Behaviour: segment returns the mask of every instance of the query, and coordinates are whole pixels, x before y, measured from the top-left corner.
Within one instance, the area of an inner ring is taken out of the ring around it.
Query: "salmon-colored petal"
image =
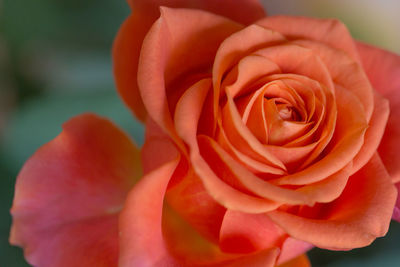
[[[177,262],[170,254],[167,249],[162,234],[162,214],[164,197],[167,186],[177,165],[178,161],[177,159],[166,164],[144,176],[136,186],[130,192],[120,215],[119,226],[120,253],[119,258],[119,266],[125,267],[146,266],[158,266],[161,264],[171,266],[176,266]]]
[[[284,163],[290,173],[294,172],[299,167],[315,148],[318,143],[319,142],[315,142],[308,145],[297,147],[293,147],[277,146],[269,145],[265,146],[267,150],[274,154],[276,157]]]
[[[361,65],[344,52],[325,45],[307,40],[299,40],[294,42],[295,43],[309,48],[322,59],[331,75],[334,82],[339,85],[353,92],[360,100],[365,110],[367,121],[369,121],[372,114],[374,105],[373,101],[374,99],[373,90]],[[352,76],[347,74],[352,73]]]
[[[79,265],[94,266],[117,266],[118,256],[118,214],[124,203],[127,193],[141,175],[139,151],[125,134],[109,121],[92,114],[85,114],[73,118],[64,124],[62,133],[52,141],[42,147],[26,162],[17,179],[14,202],[11,211],[13,218],[10,240],[12,244],[24,247],[27,261],[36,266],[74,266]]]
[[[293,259],[288,262],[286,262],[278,266],[279,267],[311,267],[311,264],[308,258],[304,253],[303,255],[296,257],[298,258]]]
[[[272,222],[266,214],[250,214],[236,211],[228,210],[223,219],[220,234],[220,247],[224,252],[239,253],[249,253],[275,247],[280,247],[285,237],[285,232]]]
[[[400,221],[400,183],[397,183],[396,185],[398,193],[398,195],[396,205],[394,209],[393,218],[393,219],[398,221],[399,223]]]
[[[271,99],[264,101],[264,105],[266,113],[266,117],[268,128],[269,133],[268,134],[268,144],[273,145],[284,145],[304,135],[311,127],[313,123],[301,123],[294,121],[283,120],[276,104],[275,100]]]
[[[228,36],[243,27],[225,18],[199,10],[179,9],[162,8],[160,20],[159,18],[150,30],[143,43],[139,64],[138,77],[138,82],[143,102],[151,117],[162,129],[168,133],[179,143],[179,139],[176,135],[173,125],[170,111],[168,105],[168,91],[175,88],[169,88],[169,84],[182,75],[195,69],[210,68],[216,51],[220,43]]]
[[[294,190],[283,188],[270,183],[256,176],[238,163],[211,138],[204,136],[199,136],[199,144],[202,149],[204,154],[208,156],[208,163],[211,168],[216,170],[216,173],[219,169],[221,179],[228,183],[239,190],[251,192],[259,196],[279,203],[300,204],[314,205],[315,202],[329,202],[335,199],[340,195],[344,188],[348,179],[352,167],[351,163],[338,172],[316,183],[312,183]]]
[[[360,62],[358,53],[352,37],[345,25],[337,19],[323,19],[295,16],[271,16],[260,20],[257,24],[267,28],[272,29],[283,34],[283,35],[289,39],[309,39],[324,43],[330,46],[344,51],[357,61]]]
[[[145,141],[142,147],[141,152],[142,164],[143,170],[143,174],[146,174],[153,170],[174,159],[179,155],[179,151],[177,146],[173,142],[166,132],[164,132],[151,118],[147,118],[146,124]]]
[[[215,99],[214,106],[214,114],[216,114],[218,110],[217,106],[220,95],[220,89],[222,79],[226,72],[236,65],[242,58],[263,47],[283,42],[286,40],[281,34],[268,30],[256,25],[250,25],[242,30],[232,34],[223,41],[218,49],[213,66],[212,72],[213,76],[214,97]]]
[[[350,249],[369,245],[374,239],[385,235],[388,229],[394,206],[397,194],[396,190],[378,155],[376,153],[373,158],[358,172],[351,177],[344,191],[339,198],[332,202],[327,204],[323,204],[312,211],[313,217],[309,218],[303,217],[301,212],[297,215],[278,210],[268,213],[271,219],[286,231],[290,236],[310,243],[319,247],[331,249]]]
[[[282,174],[286,173],[283,170],[271,167],[259,161],[255,160],[239,151],[229,140],[226,135],[224,129],[221,125],[221,121],[218,121],[219,125],[219,135],[217,139],[219,144],[228,152],[239,162],[240,162],[245,165],[248,169],[256,173],[273,174]]]
[[[255,253],[249,254],[245,254],[245,255],[232,260],[227,261],[220,264],[211,265],[211,266],[220,267],[241,267],[245,266],[258,267],[274,267],[276,262],[276,259],[279,253],[279,249],[275,248],[273,249],[269,249],[265,250]]]
[[[353,160],[353,173],[358,171],[360,168],[366,164],[376,151],[382,139],[388,119],[390,113],[388,100],[379,95],[378,93],[374,92],[374,107],[372,115],[369,124],[369,126],[365,134],[364,144],[359,152]]]
[[[226,104],[222,109],[222,126],[225,130],[226,135],[231,142],[235,145],[238,150],[247,155],[261,162],[264,162],[266,165],[286,171],[285,167],[281,161],[271,153],[265,149],[262,143],[252,134],[250,130],[243,122],[232,98],[228,95]]]
[[[398,151],[400,151],[400,124],[399,117],[400,119],[400,56],[390,52],[368,45],[360,43],[357,43],[357,47],[359,51],[365,71],[374,88],[382,95],[389,100],[390,113],[386,129],[378,150],[383,162],[392,178],[396,182],[400,181],[400,165],[398,159]]]
[[[221,15],[243,24],[249,24],[261,18],[265,17],[265,12],[259,0],[242,0],[240,3],[235,0],[189,0],[191,1],[185,0],[128,0],[129,4],[133,7],[133,9],[137,8],[140,10],[146,10],[154,13],[158,12],[158,6],[165,6],[175,8],[184,8],[199,9],[211,12],[216,14]]]
[[[120,216],[120,253],[119,266],[127,267],[146,266],[242,266],[238,264],[246,266],[273,266],[278,254],[276,250],[263,251],[257,254],[244,255],[238,254],[224,254],[214,245],[203,238],[169,208],[163,204],[165,191],[179,161],[175,160],[166,164],[144,176],[129,194],[123,211]]]
[[[214,243],[218,243],[219,233],[221,225],[226,209],[219,204],[209,195],[200,179],[196,176],[194,172],[190,169],[181,182],[177,183],[176,185],[170,186],[166,194],[166,198],[168,203],[171,207],[174,210],[187,222],[203,236]]]
[[[349,91],[336,85],[336,94],[338,114],[333,137],[330,141],[328,149],[329,153],[320,160],[307,168],[294,174],[278,178],[276,182],[280,184],[305,184],[319,181],[339,170],[351,162],[353,158],[357,155],[363,144],[364,140],[364,136],[367,126],[365,117],[365,113],[361,104],[357,97]]]
[[[319,82],[328,88],[330,92],[334,92],[334,86],[331,75],[323,61],[310,49],[291,43],[273,46],[258,50],[255,54],[263,56],[276,63],[280,68],[283,73],[298,74],[309,78]]]
[[[156,18],[149,15],[143,12],[134,12],[122,24],[114,41],[112,52],[113,62],[113,71],[117,89],[125,103],[134,113],[139,120],[144,121],[147,113],[144,106],[138,89],[137,76],[138,65],[140,52],[143,40],[150,27]]]
[[[298,257],[312,248],[314,246],[309,243],[290,237],[288,237],[284,242],[281,248],[281,252],[278,259],[277,263],[278,265],[282,263],[284,263]]]
[[[201,155],[197,141],[197,127],[201,112],[203,103],[211,86],[211,79],[204,79],[199,82],[186,91],[178,103],[175,114],[175,123],[178,135],[190,146],[190,160],[195,172],[202,181],[206,189],[213,198],[219,203],[227,208],[243,211],[260,213],[275,208],[276,204],[270,201],[248,195],[239,191],[225,183],[216,175]]]
[[[261,250],[255,253],[242,254],[226,253],[222,252],[218,246],[207,241],[186,222],[167,205],[164,205],[163,216],[163,229],[164,239],[169,250],[174,257],[178,260],[180,264],[179,266],[214,267],[252,266],[273,267],[278,255],[278,249],[274,248]],[[241,244],[232,244],[236,246]]]
[[[264,98],[263,94],[259,94],[256,92],[250,99],[250,101],[245,101],[248,102],[243,114],[242,119],[243,121],[256,138],[262,143],[267,144],[269,139],[268,132],[268,128],[266,118],[266,114],[264,104]],[[237,102],[241,102],[242,98]],[[261,91],[263,90],[258,90]]]
[[[240,60],[238,64],[228,73],[224,79],[222,86],[227,88],[224,89],[228,91],[231,96],[235,98],[238,94],[242,95],[248,92],[246,89],[252,88],[253,83],[262,77],[268,75],[281,72],[278,66],[273,62],[263,57],[255,55],[249,55]]]
[[[159,7],[164,6],[178,8],[189,8],[200,9],[224,16],[240,23],[249,24],[265,16],[265,13],[262,6],[258,0],[249,0],[238,2],[234,0],[213,1],[215,0],[197,1],[175,0],[151,0],[138,1],[128,0],[129,3],[133,9],[133,12],[121,26],[114,42],[113,50],[114,74],[116,81],[117,88],[124,101],[135,114],[137,118],[143,121],[145,120],[146,112],[138,90],[137,79],[137,74],[139,57],[144,37],[152,25],[160,15]]]
[[[223,253],[215,243],[211,243],[177,213],[169,205],[164,203],[162,218],[162,231],[165,244],[168,250],[181,265],[180,266],[211,266],[219,262],[224,262],[239,257],[236,255]]]

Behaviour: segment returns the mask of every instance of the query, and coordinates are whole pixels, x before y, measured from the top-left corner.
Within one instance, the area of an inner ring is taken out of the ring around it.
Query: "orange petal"
[[[276,259],[279,253],[279,249],[267,249],[269,250],[265,250],[255,253],[249,254],[245,254],[245,256],[242,256],[235,259],[224,262],[221,264],[212,265],[212,266],[221,267],[241,267],[245,266],[258,267],[274,267],[275,265]]]
[[[175,266],[176,261],[169,253],[165,245],[162,233],[162,215],[164,195],[169,181],[177,165],[177,159],[166,164],[144,176],[136,186],[130,191],[123,210],[120,215],[119,232],[120,230],[120,249],[119,266],[127,267],[142,266],[158,266],[161,264]]]
[[[303,255],[299,256],[298,257],[294,259],[284,263],[278,266],[279,267],[311,267],[311,264],[308,258],[304,253]]]
[[[277,64],[283,73],[298,74],[317,81],[328,88],[330,92],[334,92],[334,85],[330,73],[322,60],[310,49],[291,43],[287,44],[274,46],[258,50],[255,54],[263,56]]]
[[[222,205],[230,209],[252,212],[264,212],[271,209],[275,204],[270,201],[251,196],[243,193],[237,190],[225,183],[217,177],[213,171],[201,155],[197,141],[196,135],[198,122],[201,114],[203,102],[211,85],[210,79],[204,79],[199,82],[186,91],[178,103],[176,108],[175,117],[176,128],[179,136],[187,143],[190,148],[190,160],[195,172],[202,181],[206,189],[213,198]]]
[[[373,90],[360,64],[344,52],[319,43],[306,40],[299,40],[294,42],[295,43],[308,48],[312,49],[314,53],[322,59],[331,75],[334,82],[352,92],[359,98],[365,110],[367,121],[369,121],[374,107],[373,99],[374,101]]]
[[[63,132],[52,141],[42,147],[26,162],[17,179],[14,202],[11,211],[13,218],[10,240],[12,244],[24,247],[27,261],[36,266],[74,266],[78,265],[93,266],[116,266],[118,259],[118,214],[124,203],[126,195],[141,174],[139,152],[126,135],[109,121],[92,114],[85,114],[73,118],[63,125]]]
[[[128,1],[134,11],[121,26],[113,45],[113,67],[116,84],[118,91],[126,104],[135,114],[137,118],[144,122],[146,113],[138,88],[137,81],[137,74],[139,57],[144,37],[152,25],[160,15],[159,6],[165,6],[177,8],[191,8],[200,9],[224,16],[240,23],[248,24],[265,16],[265,13],[262,6],[258,0],[249,0],[238,2],[234,0],[228,0],[216,1],[212,0],[204,1],[166,0],[137,1],[129,0]]]
[[[186,266],[223,267],[236,266],[238,267],[245,266],[273,267],[278,255],[278,249],[275,248],[262,250],[255,253],[241,254],[225,253],[221,251],[219,247],[211,243],[206,240],[178,215],[171,210],[168,205],[164,205],[163,216],[163,229],[164,239],[168,248],[171,253],[181,264],[177,266]],[[234,245],[241,245],[239,244],[231,244]]]
[[[294,190],[277,186],[256,176],[236,161],[213,140],[205,136],[199,136],[199,145],[206,151],[209,166],[214,169],[219,170],[219,177],[223,180],[239,190],[251,192],[259,196],[279,203],[292,204],[303,204],[312,205],[316,202],[329,202],[335,199],[340,195],[344,188],[348,179],[352,166],[350,163],[338,172],[316,183],[312,183]]]
[[[154,13],[158,12],[158,6],[164,6],[176,8],[183,8],[200,9],[224,16],[240,23],[246,24],[250,24],[255,21],[266,16],[264,9],[259,0],[242,0],[240,3],[235,0],[221,0],[217,1],[213,0],[189,0],[191,1],[183,0],[128,0],[128,2],[134,9],[137,8],[147,10]]]
[[[396,182],[400,181],[400,163],[398,159],[398,151],[400,151],[400,124],[399,120],[400,116],[400,56],[395,54],[375,47],[360,43],[357,43],[357,45],[365,71],[374,88],[382,95],[389,100],[390,109],[390,113],[387,126],[378,150],[383,162],[392,178]]]
[[[396,185],[398,193],[398,195],[396,205],[394,209],[393,218],[393,219],[398,221],[399,223],[400,221],[400,183],[397,183]]]
[[[314,246],[306,242],[290,237],[288,237],[284,242],[282,246],[280,255],[278,259],[277,264],[285,263],[286,262],[298,257],[309,250]]]
[[[177,164],[177,159],[162,166],[145,176],[130,192],[120,217],[120,258],[119,265],[124,267],[147,266],[221,266],[273,266],[279,251],[273,249],[247,255],[222,253],[219,248],[208,242],[196,233],[188,224],[183,221],[167,207],[163,206],[164,195],[168,184]]]
[[[220,93],[226,93],[224,92],[220,92],[221,81],[226,72],[236,65],[242,58],[263,47],[283,42],[285,39],[281,34],[268,30],[256,25],[251,25],[231,35],[224,40],[218,49],[213,66],[213,81],[215,104],[214,110],[215,114],[218,110],[218,100],[220,97]]]
[[[269,166],[259,161],[255,160],[239,151],[229,140],[226,135],[225,130],[222,128],[220,120],[219,123],[219,135],[217,138],[219,144],[228,152],[239,162],[243,163],[248,169],[256,173],[273,174],[284,174],[284,171],[280,169]]]
[[[234,253],[249,253],[275,247],[280,247],[285,237],[285,233],[269,219],[268,215],[262,214],[250,214],[236,211],[228,210],[223,219],[220,234],[220,247],[222,251]]]
[[[252,84],[262,77],[268,75],[279,73],[281,72],[278,66],[273,62],[263,57],[255,55],[250,55],[241,59],[237,65],[230,71],[224,79],[222,86],[226,86],[225,90],[228,91],[231,96],[235,98],[238,94],[242,95],[246,93],[246,89],[251,88]]]
[[[137,74],[140,51],[144,37],[152,24],[156,18],[142,12],[134,12],[122,24],[114,41],[112,52],[113,62],[113,71],[117,88],[119,93],[127,106],[131,109],[139,120],[144,121],[146,116],[146,111],[139,92],[137,80]]]
[[[271,219],[286,231],[290,236],[310,243],[319,247],[331,249],[351,249],[369,245],[374,239],[385,235],[388,229],[393,210],[394,204],[396,200],[397,192],[378,155],[376,153],[373,158],[358,172],[351,177],[344,191],[340,197],[334,201],[328,204],[323,204],[318,207],[311,208],[312,218],[302,217],[301,212],[297,215],[278,210],[268,213]]]
[[[142,98],[145,106],[148,111],[151,118],[179,144],[179,139],[176,135],[173,125],[170,111],[168,105],[168,96],[169,84],[173,82],[178,77],[196,69],[211,67],[214,57],[216,51],[221,42],[228,36],[243,27],[229,20],[207,12],[196,10],[161,8],[162,13],[160,19],[158,19],[150,30],[143,43],[139,64],[138,75],[138,82]]]
[[[179,155],[179,150],[168,135],[150,118],[148,118],[146,124],[145,141],[141,150],[141,154],[143,170],[143,173],[146,174],[153,170],[174,159]]]
[[[365,113],[361,104],[357,97],[349,91],[338,86],[336,88],[336,94],[338,113],[334,134],[326,151],[326,155],[322,159],[299,172],[277,179],[277,183],[282,184],[295,184],[300,185],[319,181],[343,168],[345,166],[357,155],[363,144],[364,140],[364,136],[367,126],[365,117]]]
[[[345,25],[338,20],[332,19],[319,19],[306,17],[284,16],[271,16],[257,22],[257,24],[267,28],[272,29],[283,34],[286,37],[290,39],[309,39],[324,43],[339,50],[343,50],[348,53],[351,57],[360,62],[358,53],[352,37]]]
[[[169,188],[166,194],[166,198],[168,203],[174,211],[175,211],[186,221],[201,234],[209,240],[215,243],[218,243],[219,233],[221,225],[226,209],[217,203],[208,193],[205,189],[201,180],[192,172],[194,171],[190,169],[186,176],[182,180],[181,182]]]
[[[243,122],[232,98],[229,95],[227,99],[228,101],[222,109],[222,126],[225,130],[225,133],[227,137],[238,150],[254,159],[264,163],[266,165],[284,170],[286,170],[285,167],[281,161],[271,153],[265,149],[263,145],[250,131],[250,130]]]
[[[353,173],[358,171],[360,168],[366,164],[376,151],[382,139],[388,119],[390,111],[389,110],[389,102],[378,94],[379,93],[374,92],[374,96],[375,98],[374,103],[374,107],[373,111],[372,116],[369,122],[369,126],[365,134],[364,144],[359,152],[353,160]]]

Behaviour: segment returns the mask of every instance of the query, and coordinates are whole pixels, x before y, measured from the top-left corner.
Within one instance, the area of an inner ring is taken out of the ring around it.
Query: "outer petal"
[[[335,249],[351,249],[368,245],[376,238],[385,235],[388,229],[397,193],[384,167],[376,153],[373,158],[358,172],[350,178],[345,190],[339,198],[331,203],[311,208],[312,218],[302,217],[302,211],[297,215],[279,211],[270,212],[269,214],[272,220],[280,226],[293,237],[313,244],[322,248]]]
[[[142,100],[140,96],[137,81],[137,72],[140,52],[144,38],[151,26],[157,19],[160,16],[159,7],[164,6],[178,8],[189,8],[200,9],[224,16],[240,23],[249,24],[265,16],[265,13],[262,6],[258,0],[244,0],[239,2],[235,0],[208,0],[204,1],[198,0],[193,1],[181,0],[127,0],[131,6],[135,6],[134,11],[126,20],[122,25],[116,37],[113,47],[114,74],[117,88],[122,98],[127,105],[135,114],[138,119],[144,122],[146,114]]]
[[[305,253],[313,247],[310,243],[304,242],[291,237],[288,237],[283,244],[281,250],[277,264],[280,264],[285,262],[290,261],[295,258],[298,258],[301,254]]]
[[[117,266],[118,254],[118,214],[124,202],[127,193],[141,173],[140,168],[139,152],[126,135],[107,120],[91,114],[84,114],[76,117],[64,124],[62,133],[52,141],[42,147],[26,162],[17,179],[15,197],[11,212],[13,216],[13,223],[11,231],[10,243],[24,247],[27,261],[36,266]]]
[[[396,205],[394,209],[393,218],[393,219],[398,221],[399,223],[400,221],[400,192],[399,194],[400,190],[400,183],[397,183],[396,186],[397,187],[398,195]]]
[[[133,12],[124,22],[121,26],[117,35],[114,41],[112,53],[113,61],[113,70],[117,89],[125,103],[134,113],[139,120],[144,121],[146,116],[146,112],[139,91],[137,81],[137,74],[139,57],[142,44],[144,38],[149,29],[156,18],[149,15],[143,12]]]
[[[398,152],[400,149],[400,68],[400,56],[384,50],[360,43],[356,43],[362,60],[362,62],[365,70],[372,84],[377,91],[389,100],[390,108],[390,114],[384,135],[379,147],[378,151],[389,173],[395,182],[400,181],[400,162],[398,159]]]
[[[304,253],[303,255],[299,256],[296,258],[278,266],[279,267],[311,267],[311,264],[308,258]]]
[[[163,202],[164,195],[169,181],[177,165],[178,160],[174,160],[164,165],[142,178],[130,193],[120,216],[120,252],[119,265],[123,267],[146,266],[158,266],[163,263],[166,266],[176,266],[177,264],[175,260],[168,252],[163,239],[161,226]]]
[[[134,267],[139,266],[144,267],[157,266],[255,266],[272,267],[276,261],[277,249],[266,250],[253,254],[246,255],[238,254],[223,254],[219,249],[200,237],[191,227],[178,218],[167,208],[163,208],[164,196],[169,182],[179,161],[173,160],[143,177],[130,193],[120,217],[120,258],[119,265],[123,267]]]
[[[262,5],[260,4],[259,0],[241,0],[240,2],[236,0],[189,0],[191,1],[185,0],[128,0],[129,3],[136,8],[147,10],[153,13],[158,13],[158,6],[164,6],[176,8],[188,8],[205,10],[216,14],[221,15],[243,24],[250,24],[266,15]]]
[[[209,13],[197,10],[162,8],[162,14],[159,20],[155,23],[144,41],[139,64],[138,77],[138,81],[142,98],[146,108],[149,112],[150,117],[165,131],[178,141],[172,123],[170,105],[169,107],[168,98],[171,94],[177,93],[175,85],[170,88],[172,82],[182,75],[186,76],[195,70],[197,72],[211,67],[215,53],[220,43],[230,34],[241,28],[241,26],[225,18]]]
[[[220,246],[223,251],[235,253],[249,253],[275,247],[280,247],[286,237],[284,231],[271,221],[267,215],[263,214],[251,214],[229,210],[225,214],[220,233]]]
[[[352,37],[345,25],[338,20],[330,19],[320,19],[304,17],[286,16],[271,16],[257,22],[258,25],[275,30],[290,39],[306,39],[313,40],[327,44],[330,46],[344,51],[356,60],[359,61],[359,56]]]

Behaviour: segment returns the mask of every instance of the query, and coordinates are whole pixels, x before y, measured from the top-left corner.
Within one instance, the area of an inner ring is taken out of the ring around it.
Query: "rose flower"
[[[396,205],[400,174],[397,152],[400,147],[400,56],[354,41],[345,26],[338,21],[286,16],[267,17],[258,1],[212,0],[129,1],[134,11],[119,30],[113,50],[115,76],[119,93],[138,118],[146,124],[146,136],[139,161],[139,151],[125,134],[109,121],[92,114],[81,115],[68,121],[60,135],[37,151],[26,163],[18,176],[12,213],[13,219],[10,242],[24,248],[26,260],[36,266],[309,266],[308,258],[302,254],[314,246],[327,249],[346,250],[366,246],[387,232],[391,217],[400,221],[399,200]]]

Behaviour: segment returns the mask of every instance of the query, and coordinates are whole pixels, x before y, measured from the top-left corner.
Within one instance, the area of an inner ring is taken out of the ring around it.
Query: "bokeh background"
[[[110,51],[113,39],[120,25],[129,12],[128,7],[124,0],[37,0],[33,1],[21,0],[0,0],[0,266],[9,267],[28,266],[23,258],[22,250],[7,244],[11,219],[9,212],[12,202],[15,179],[23,163],[36,149],[56,136],[61,130],[62,123],[72,116],[88,111],[97,113],[110,118],[132,135],[138,144],[143,143],[143,128],[135,121],[119,99],[115,91],[111,69]],[[288,14],[338,18],[345,22],[357,39],[385,48],[400,54],[400,0],[262,0],[269,14]],[[350,266],[355,267],[400,266],[400,224],[392,223],[389,234],[384,238],[380,238],[369,247],[348,252],[333,252],[315,249],[309,253],[313,266],[342,267]]]

